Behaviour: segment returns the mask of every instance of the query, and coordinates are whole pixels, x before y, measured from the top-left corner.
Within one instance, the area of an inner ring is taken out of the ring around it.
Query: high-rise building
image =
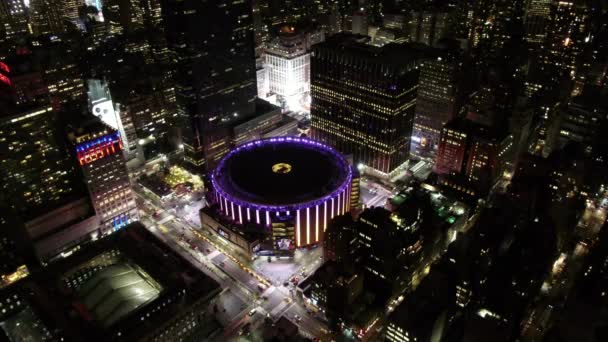
[[[512,167],[513,150],[515,150],[513,134],[508,134],[504,128],[497,128],[489,126],[464,118],[457,118],[448,123],[443,129],[436,158],[435,173],[439,174],[440,184],[468,196],[476,196],[485,194],[504,172]]]
[[[87,81],[88,89],[88,97],[89,109],[92,114],[100,119],[106,125],[119,132],[122,144],[124,144],[125,154],[127,157],[136,151],[137,137],[130,112],[121,110],[120,106],[114,104],[107,82],[95,79],[91,79]]]
[[[378,299],[390,297],[391,293],[396,293],[413,289],[423,276],[425,267],[444,252],[447,245],[461,228],[467,211],[466,206],[435,191],[429,192],[421,188],[410,188],[388,201],[386,206],[389,210],[379,207],[366,208],[355,220],[349,216],[339,216],[331,221],[326,233],[326,239],[323,243],[325,260],[332,260],[344,270],[362,270],[365,278],[365,288],[374,292]]]
[[[26,35],[30,33],[28,9],[24,0],[0,0],[0,43],[6,39],[11,39]]]
[[[22,241],[32,244],[38,259],[47,260],[80,241],[97,229],[97,222],[88,198],[86,187],[69,152],[60,118],[67,114],[57,112],[48,102],[48,90],[46,94],[47,102],[43,101],[45,93],[38,94],[39,82],[29,83],[33,88],[29,90],[24,81],[32,78],[19,78],[15,80],[20,82],[19,89],[8,87],[2,90],[15,96],[0,100],[4,112],[0,118],[1,192],[2,201],[10,207],[14,222],[12,229],[21,231]],[[13,80],[0,71],[0,85],[14,85]],[[0,69],[9,70],[7,65],[0,62]],[[36,93],[41,96],[29,96]]]
[[[65,29],[63,18],[63,14],[61,10],[61,1],[55,0],[30,0],[30,16],[33,33],[36,35],[51,35],[49,34],[57,35],[63,33]]]
[[[410,42],[418,42],[433,46],[442,38],[446,35],[446,27],[449,13],[436,11],[426,11],[424,12],[412,12],[408,23],[408,27],[410,38]]]
[[[230,148],[230,126],[235,120],[254,115],[255,111],[256,83],[256,74],[252,12],[251,3],[244,1],[231,2],[186,0],[178,2],[170,1],[162,1],[165,29],[169,46],[175,55],[177,68],[176,77],[176,98],[186,161],[193,167],[199,169],[211,169]]]
[[[63,19],[72,23],[76,24],[79,18],[79,8],[85,4],[85,0],[62,0],[60,6],[61,11]],[[101,9],[97,6],[96,7],[101,13]]]
[[[70,101],[78,101],[83,99],[85,92],[85,86],[82,73],[77,56],[77,47],[56,37],[51,37],[49,41],[42,44],[33,51],[33,54],[41,56],[41,65],[43,78],[48,87],[51,101],[55,107],[66,103]]]
[[[559,118],[555,124],[559,124],[558,146],[562,147],[569,142],[577,142],[586,145],[592,145],[597,134],[601,134],[600,131],[608,118],[608,107],[600,105],[599,100],[601,96],[598,92],[587,92],[574,98],[570,104],[559,113]],[[589,146],[590,150],[593,147]]]
[[[536,67],[540,69],[540,78],[537,82],[547,89],[563,88],[564,83],[568,85],[566,88],[571,87],[571,81],[575,78],[577,71],[577,61],[582,52],[584,41],[589,39],[587,30],[589,26],[589,10],[587,6],[584,2],[575,0],[568,0],[566,1],[556,1],[552,3],[549,21],[547,29],[545,42]]]
[[[18,213],[31,217],[42,211],[60,205],[76,191],[73,178],[75,174],[74,169],[66,152],[65,146],[62,146],[56,120],[57,113],[48,105],[18,111],[12,114],[4,115],[0,119],[0,138],[2,185],[2,191]]]
[[[308,104],[304,103],[310,90],[310,52],[309,35],[305,32],[298,32],[294,26],[286,25],[280,28],[279,36],[270,42],[265,50],[265,63],[264,68],[267,72],[268,84],[270,93],[275,94],[278,98],[278,102],[283,104],[289,109],[293,111],[299,111],[303,106],[308,108]]]
[[[360,163],[383,174],[389,174],[406,161],[409,154],[410,142],[416,99],[421,51],[407,45],[390,44],[382,47],[371,46],[363,43],[361,36],[346,34],[339,34],[331,37],[325,42],[314,46],[311,61],[311,96],[312,136],[316,139],[325,142],[346,154],[352,154],[355,165]]]
[[[48,90],[37,71],[16,72],[5,63],[0,62],[0,85],[7,96],[0,104],[3,109],[0,118],[0,138],[2,185],[2,194],[7,198],[18,215],[25,215],[30,218],[45,210],[61,205],[76,192],[77,187],[74,181],[75,168],[66,153],[67,149],[60,134],[57,113],[48,102]]]
[[[122,153],[124,147],[119,133],[94,116],[78,127],[74,127],[69,135],[74,145],[74,150],[88,188],[92,202],[100,222],[100,230],[103,235],[108,234],[125,226],[129,223],[138,220],[138,212],[127,169],[125,159]]]
[[[525,26],[526,40],[530,43],[538,44],[543,42],[546,37],[546,33],[547,26],[550,16],[551,0],[528,0],[525,6],[525,13],[524,22]]]
[[[110,34],[116,34],[129,33],[143,28],[146,14],[146,6],[149,2],[148,1],[132,0],[107,0],[103,2],[103,18],[108,26]]]
[[[457,79],[460,63],[456,54],[441,53],[425,60],[420,67],[420,77],[417,95],[411,146],[411,154],[419,158],[433,158],[436,151],[443,126],[454,117],[457,109]]]

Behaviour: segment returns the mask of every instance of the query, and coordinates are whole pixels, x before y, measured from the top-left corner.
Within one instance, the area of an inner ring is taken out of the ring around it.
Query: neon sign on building
[[[123,145],[118,132],[115,132],[77,145],[76,147],[77,157],[80,165],[85,165],[113,154],[117,153],[123,149]]]
[[[4,82],[5,83],[10,86],[12,85],[12,84],[9,78],[2,74],[0,74],[0,81]]]
[[[4,71],[5,73],[9,73],[10,71],[10,69],[7,64],[6,64],[2,62],[0,62],[0,70]]]
[[[10,71],[10,69],[6,63],[0,62],[0,81],[10,86],[12,85],[12,83],[10,79],[5,75],[1,72],[3,72],[7,75]]]

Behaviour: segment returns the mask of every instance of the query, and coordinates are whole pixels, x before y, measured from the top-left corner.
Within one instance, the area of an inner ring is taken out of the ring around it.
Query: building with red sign
[[[122,151],[124,147],[119,132],[102,123],[99,119],[94,118],[77,128],[69,135],[74,144],[74,150],[88,188],[92,202],[100,222],[100,232],[105,235],[117,230],[138,219],[137,209],[126,166],[126,162]]]

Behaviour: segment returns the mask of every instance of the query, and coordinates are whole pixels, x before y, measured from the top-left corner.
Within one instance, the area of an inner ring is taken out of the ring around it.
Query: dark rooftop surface
[[[49,265],[44,269],[17,283],[0,291],[0,299],[15,293],[20,294],[49,330],[68,341],[135,341],[154,333],[161,326],[177,316],[190,310],[192,305],[200,305],[220,292],[220,284],[210,278],[148,231],[142,224],[135,222],[111,235],[84,246],[72,255]]]
[[[318,199],[330,194],[341,186],[347,180],[349,171],[348,164],[336,153],[324,150],[314,145],[300,142],[286,141],[279,143],[272,143],[268,140],[264,140],[262,144],[243,149],[228,156],[222,166],[216,170],[215,175],[217,182],[222,189],[235,198],[252,203],[270,205],[287,205],[307,202]]]

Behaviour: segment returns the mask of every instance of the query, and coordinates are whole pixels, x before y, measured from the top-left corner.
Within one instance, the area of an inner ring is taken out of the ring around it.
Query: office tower
[[[56,113],[49,104],[21,110],[3,115],[0,124],[0,147],[2,151],[1,170],[3,182],[2,192],[11,203],[15,210],[21,215],[32,217],[41,212],[60,205],[76,191],[73,178],[75,173],[61,140],[56,121]]]
[[[103,2],[103,19],[108,25],[110,34],[115,34],[130,33],[138,29],[143,29],[146,13],[146,5],[150,3],[148,1],[132,0],[107,0]]]
[[[30,18],[34,35],[58,35],[64,32],[65,29],[63,19],[63,14],[61,10],[61,1],[55,0],[30,0]]]
[[[92,114],[100,119],[104,123],[113,129],[117,130],[120,135],[122,145],[123,144],[125,156],[128,157],[135,152],[136,146],[138,139],[130,112],[122,110],[118,104],[114,104],[107,82],[95,79],[87,80],[89,109]]]
[[[564,108],[559,112],[559,118],[555,123],[560,127],[555,130],[559,132],[558,141],[558,146],[562,147],[569,142],[578,142],[591,149],[593,148],[592,144],[598,134],[604,134],[600,131],[605,125],[608,114],[608,107],[601,105],[601,95],[599,91],[586,90],[583,94],[576,97]]]
[[[407,26],[410,34],[410,42],[418,42],[433,46],[442,38],[446,35],[446,29],[448,17],[448,13],[437,11],[426,11],[424,12],[412,12]]]
[[[162,63],[155,62],[149,46],[145,46],[146,56],[136,52],[118,55],[129,61],[116,72],[111,71],[107,77],[108,81],[107,90],[110,95],[127,137],[130,153],[134,148],[138,148],[143,138],[149,151],[148,158],[153,154],[168,150],[169,127],[176,112],[175,97],[171,79],[171,69]]]
[[[441,51],[435,56],[425,59],[420,68],[420,74],[411,144],[411,154],[419,158],[433,158],[436,151],[443,126],[454,117],[456,112],[457,90],[456,78],[459,73],[461,63],[457,51]]]
[[[86,1],[84,0],[61,0],[60,8],[62,12],[63,19],[75,25],[79,19],[79,8],[84,5],[85,5]],[[96,7],[101,13],[101,9],[97,6]]]
[[[293,26],[286,25],[280,28],[279,36],[270,42],[265,50],[265,63],[264,67],[267,73],[269,91],[277,95],[277,102],[292,111],[301,111],[303,107],[309,107],[305,102],[310,90],[310,71],[309,34],[305,32],[300,32]]]
[[[2,83],[6,88],[5,95],[9,104],[23,108],[30,106],[43,106],[49,104],[49,88],[44,80],[40,64],[36,63],[35,58],[30,54],[24,54],[22,55],[13,55],[9,56],[5,63],[0,64],[0,74],[3,82]],[[10,107],[6,112],[10,115]]]
[[[545,90],[564,88],[570,89],[572,81],[576,75],[577,71],[577,62],[580,55],[587,36],[589,24],[589,9],[585,3],[573,0],[568,1],[563,1],[553,2],[546,35],[546,39],[536,67],[540,69],[540,79],[535,82],[542,85]]]
[[[24,74],[4,72],[11,69],[4,63],[0,63],[0,85],[10,85],[3,89],[3,93],[12,95],[0,99],[3,114],[0,120],[0,153],[1,195],[2,201],[10,206],[15,230],[23,230],[21,239],[32,246],[38,260],[45,261],[80,242],[83,238],[97,229],[98,224],[89,200],[89,196],[66,143],[61,118],[67,116],[67,112],[58,112],[48,103],[48,88],[40,86],[39,76],[33,76],[28,72]]]
[[[346,216],[336,217],[328,227],[324,248],[324,257],[338,264],[344,270],[357,269],[362,270],[365,275],[365,288],[374,292],[378,299],[386,299],[393,293],[412,290],[423,276],[425,267],[444,252],[445,248],[456,232],[460,231],[467,215],[467,206],[436,192],[414,187],[400,193],[387,202],[386,208],[376,207],[365,209],[356,219]]]
[[[69,137],[73,144],[73,149],[75,153],[89,191],[92,202],[100,222],[100,230],[102,235],[109,234],[138,219],[138,213],[124,157],[122,151],[124,147],[119,133],[104,123],[98,118],[92,116],[80,125],[72,127]]]
[[[1,99],[2,115],[0,119],[0,138],[2,185],[2,194],[9,202],[18,215],[23,215],[30,218],[41,212],[62,204],[78,190],[74,181],[75,169],[69,157],[59,129],[57,113],[48,102],[48,90],[41,79],[40,72],[25,69],[21,72],[16,71],[15,65],[0,62],[0,84],[3,93],[8,95]]]
[[[200,170],[211,169],[230,148],[230,125],[236,120],[251,116],[255,113],[256,79],[252,11],[250,3],[245,1],[226,3],[222,1],[212,1],[204,2],[193,0],[180,1],[162,1],[165,29],[169,46],[176,57],[176,96],[182,137],[185,150],[185,159],[189,165]]]
[[[32,54],[39,56],[42,70],[43,78],[48,87],[52,104],[57,107],[72,101],[79,101],[83,99],[85,94],[85,85],[82,72],[79,65],[78,56],[78,46],[61,40],[55,37],[51,37],[49,41],[42,44],[34,49]]]
[[[383,47],[375,47],[363,43],[360,37],[347,34],[339,34],[329,38],[326,42],[314,46],[311,60],[312,138],[325,142],[346,154],[352,154],[355,164],[362,164],[385,175],[393,171],[406,161],[409,151],[418,82],[420,51],[406,45],[387,45]]]
[[[551,5],[552,1],[550,0],[527,0],[525,7],[524,27],[525,27],[526,40],[530,43],[538,45],[546,40],[547,26],[550,16]]]
[[[0,0],[0,42],[6,39],[12,39],[24,36],[31,33],[30,29],[28,26],[29,22],[28,9],[24,1],[25,0]]]
[[[467,196],[483,196],[495,183],[503,173],[512,167],[514,146],[514,136],[507,133],[505,127],[496,127],[483,124],[464,118],[456,118],[447,124],[442,131],[436,158],[436,162],[434,172],[439,175],[441,185],[459,192]]]
[[[557,130],[559,126],[560,110],[563,105],[556,96],[551,96],[547,95],[539,99],[535,109],[534,110],[535,122],[531,133],[531,137],[529,145],[529,153],[536,155],[541,155],[545,157],[549,155],[556,144],[556,138],[558,134]]]
[[[162,29],[162,15],[161,0],[141,0],[139,5],[143,7],[144,15],[144,21],[145,25],[148,29],[152,28],[157,29]]]

